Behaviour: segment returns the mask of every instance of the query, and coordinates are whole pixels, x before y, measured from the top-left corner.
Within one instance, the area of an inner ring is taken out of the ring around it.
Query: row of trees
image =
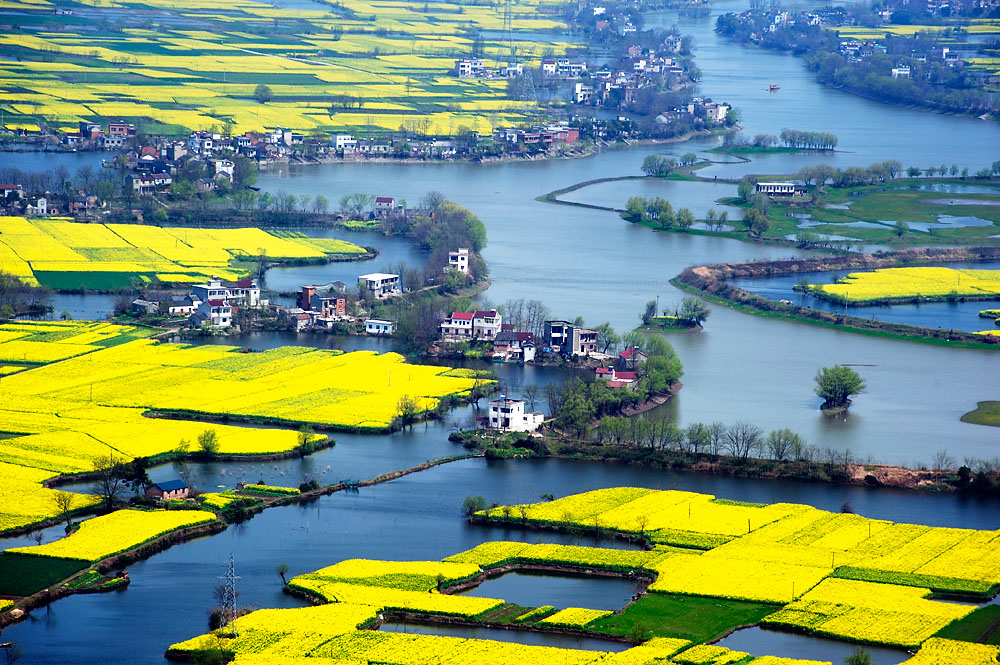
[[[781,130],[780,138],[785,147],[792,148],[801,148],[831,150],[835,148],[838,142],[838,137],[832,133],[812,131],[805,131],[785,128]]]
[[[758,426],[743,422],[726,425],[721,422],[706,423],[696,422],[683,429],[670,419],[657,420],[646,418],[634,418],[615,416],[609,416],[601,419],[594,431],[595,440],[602,444],[641,447],[663,450],[675,450],[694,454],[727,455],[746,462],[751,456],[766,457],[778,461],[816,459],[824,457],[823,452],[806,445],[801,436],[787,428],[774,430],[767,434]]]
[[[678,228],[684,230],[690,228],[696,221],[692,212],[687,208],[680,208],[675,212],[670,202],[660,197],[649,199],[638,196],[631,196],[626,203],[625,215],[628,220],[638,223],[643,222],[650,223],[657,228],[664,229]],[[723,223],[728,219],[728,213],[723,213],[726,218]]]
[[[678,159],[653,154],[645,157],[642,164],[641,169],[645,175],[663,177],[668,175],[680,166],[686,166],[696,163],[698,159],[696,153],[690,152],[684,154]]]
[[[50,307],[51,299],[51,293],[49,289],[39,286],[28,286],[17,277],[8,273],[0,272],[0,319],[8,319],[20,314],[37,313],[45,311]]]

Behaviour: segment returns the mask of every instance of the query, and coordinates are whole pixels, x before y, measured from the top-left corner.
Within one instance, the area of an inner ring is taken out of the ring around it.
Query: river
[[[436,559],[494,538],[579,542],[568,536],[468,526],[458,510],[463,496],[477,493],[497,502],[530,502],[546,491],[559,495],[621,484],[697,490],[748,501],[798,501],[837,511],[846,500],[861,514],[900,521],[996,529],[999,502],[851,487],[697,476],[613,465],[554,461],[513,463],[467,460],[352,493],[339,493],[306,505],[277,508],[215,536],[179,546],[129,568],[133,583],[126,592],[70,597],[4,631],[4,638],[18,641],[27,652],[22,663],[126,664],[159,662],[167,645],[203,632],[223,561],[235,551],[243,601],[266,607],[294,607],[300,602],[283,594],[274,567],[284,561],[298,574],[350,557]],[[747,420],[767,429],[790,426],[811,443],[889,462],[926,463],[942,448],[956,457],[996,457],[1000,438],[997,430],[958,422],[981,399],[997,399],[996,353],[895,341],[753,316],[714,306],[704,332],[668,335],[685,365],[684,390],[659,411],[681,423]],[[611,322],[620,332],[632,328],[647,299],[669,306],[684,297],[667,282],[689,264],[779,258],[804,252],[682,234],[661,234],[625,223],[612,213],[539,204],[534,197],[588,179],[637,173],[645,154],[697,152],[718,145],[717,137],[607,151],[589,159],[495,164],[348,164],[281,167],[259,178],[264,190],[338,197],[355,191],[417,199],[434,189],[474,211],[487,225],[492,286],[481,298],[497,303],[517,297],[542,299],[558,317],[583,316],[589,323]],[[681,31],[694,34],[704,94],[740,107],[747,133],[779,133],[782,127],[836,132],[840,152],[824,155],[771,155],[746,164],[712,166],[702,173],[727,177],[750,172],[788,172],[821,160],[841,167],[893,158],[921,166],[955,163],[976,170],[995,158],[983,148],[1000,144],[998,124],[883,105],[819,86],[796,58],[727,44],[712,32],[713,18],[682,20]],[[432,423],[387,437],[339,435],[337,446],[307,458],[267,464],[166,466],[153,471],[159,479],[183,472],[206,488],[256,476],[293,485],[305,477],[360,478],[462,450],[446,441],[447,425]],[[844,418],[824,419],[810,384],[818,367],[835,363],[857,363],[869,386]],[[400,247],[365,265],[346,264],[271,272],[271,286],[323,281],[413,256]],[[694,183],[671,188],[671,201],[703,200]],[[80,166],[76,156],[31,157],[32,164]],[[258,348],[285,338],[251,337],[239,341]],[[745,7],[732,0],[717,2],[712,14]],[[524,368],[521,381],[541,382],[546,374]],[[671,25],[677,16],[663,12],[647,21]],[[453,414],[453,421],[474,417],[468,407]],[[767,93],[768,83],[780,83],[780,92]]]

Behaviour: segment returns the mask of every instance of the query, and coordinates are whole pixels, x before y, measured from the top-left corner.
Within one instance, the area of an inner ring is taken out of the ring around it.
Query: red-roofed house
[[[614,388],[627,387],[634,388],[637,381],[637,373],[633,371],[617,371],[612,367],[610,368],[597,368],[594,376],[598,379],[606,380],[609,386]]]
[[[634,370],[648,360],[648,356],[637,347],[631,347],[623,351],[618,356],[618,365],[621,369],[628,370]]]
[[[394,198],[386,196],[377,196],[375,200],[375,212],[376,216],[384,216],[392,212],[394,205]]]
[[[495,310],[479,310],[473,313],[473,337],[479,339],[493,339],[499,334],[502,328],[502,316]]]
[[[231,327],[232,323],[232,308],[228,301],[223,299],[208,299],[198,305],[196,310],[189,319],[190,323],[195,326],[208,325],[212,327],[219,328]]]
[[[471,340],[473,336],[473,320],[474,316],[472,313],[458,312],[453,312],[450,318],[445,320],[440,327],[441,334],[443,339],[451,341]]]

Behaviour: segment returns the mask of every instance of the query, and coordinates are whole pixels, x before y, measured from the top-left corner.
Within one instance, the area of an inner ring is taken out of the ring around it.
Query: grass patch
[[[40,557],[7,552],[1,552],[0,557],[0,595],[19,596],[27,596],[46,588],[62,580],[87,567],[88,563],[80,560],[48,557]]]
[[[501,623],[512,623],[515,619],[535,609],[527,606],[523,606],[512,603],[506,603],[497,609],[488,613],[481,618],[483,621]]]
[[[979,401],[976,409],[965,414],[961,417],[961,421],[973,424],[1000,427],[1000,401]]]
[[[950,624],[935,634],[935,637],[994,645],[1000,645],[1000,605],[990,605],[978,609],[965,617]]]
[[[644,596],[626,608],[623,613],[602,618],[588,626],[588,630],[615,635],[651,637],[676,637],[701,642],[707,642],[717,638],[740,626],[754,625],[776,610],[774,606],[751,602],[668,594],[652,593]]]

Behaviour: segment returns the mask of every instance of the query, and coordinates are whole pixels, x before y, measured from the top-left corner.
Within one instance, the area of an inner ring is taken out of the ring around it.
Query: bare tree
[[[526,384],[522,390],[522,396],[527,403],[531,411],[535,411],[535,406],[540,394],[540,390],[538,384]]]
[[[64,517],[68,526],[70,525],[71,521],[70,511],[72,507],[73,499],[73,494],[68,492],[58,492],[53,498],[53,502],[60,515]]]
[[[934,469],[939,470],[952,469],[956,467],[956,462],[955,458],[948,454],[947,450],[941,450],[934,454],[933,465]]]
[[[712,455],[718,456],[723,449],[725,440],[726,426],[718,420],[708,425],[709,446],[709,450]]]
[[[106,506],[110,511],[123,488],[125,476],[123,464],[112,452],[105,456],[99,457],[94,460],[94,467],[96,479],[92,490],[104,499]]]
[[[725,431],[724,448],[733,456],[745,462],[753,452],[758,449],[762,439],[763,431],[757,426],[740,421],[731,425]]]

